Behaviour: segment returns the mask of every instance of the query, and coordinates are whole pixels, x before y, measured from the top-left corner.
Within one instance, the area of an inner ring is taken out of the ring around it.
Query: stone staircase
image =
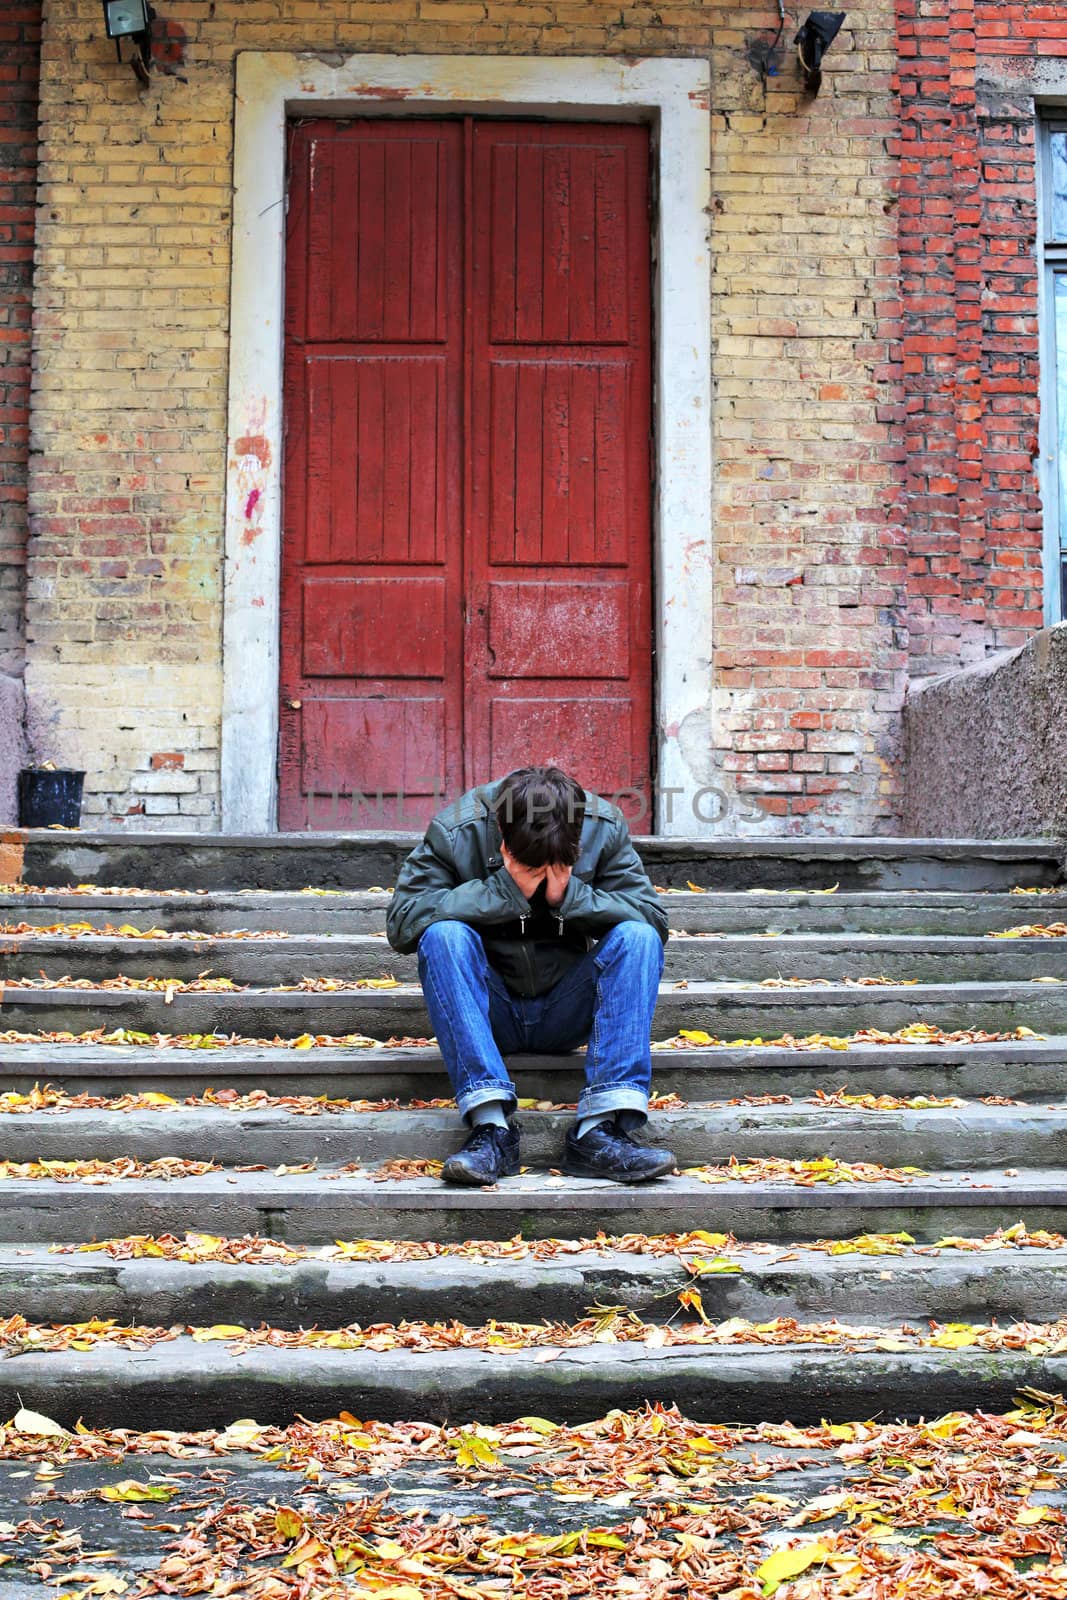
[[[25,1404],[62,1420],[154,1427],[329,1414],[491,1420],[527,1412],[572,1419],[661,1399],[703,1419],[897,1415],[1006,1404],[1017,1386],[1064,1387],[1067,1361],[1050,1338],[930,1344],[930,1324],[1053,1323],[1067,1314],[1067,1244],[1067,1205],[1067,938],[990,938],[991,932],[1067,921],[1065,845],[1046,841],[796,840],[643,841],[642,854],[665,899],[673,930],[655,1026],[654,1128],[690,1172],[637,1190],[571,1180],[551,1172],[581,1081],[581,1058],[516,1058],[528,1171],[490,1191],[447,1190],[424,1168],[460,1142],[455,1109],[428,1103],[449,1093],[409,958],[396,957],[383,938],[387,888],[412,840],[404,836],[128,837],[41,832],[0,840],[1,891],[0,1162],[128,1161],[125,1170],[0,1169],[0,1316],[7,1359],[0,1362],[0,1417]],[[850,1164],[771,1175],[763,1158]],[[455,1323],[476,1331],[443,1347],[422,1325]],[[114,1328],[177,1329],[172,1337],[114,1338]],[[175,987],[208,975],[239,987],[201,992]],[[92,1251],[49,1249],[136,1237],[145,1242]],[[165,987],[87,987],[123,976]],[[145,1163],[206,1162],[198,1176]],[[176,1259],[189,1232],[216,1240]],[[593,1342],[574,1343],[573,1326],[596,1327]],[[533,1336],[498,1326],[550,1322]],[[242,1348],[236,1330],[271,1329]],[[192,937],[137,938],[151,929]]]

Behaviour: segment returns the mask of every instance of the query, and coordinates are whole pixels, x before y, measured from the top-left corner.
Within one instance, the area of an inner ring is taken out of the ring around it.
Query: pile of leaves
[[[917,1095],[903,1097],[885,1093],[876,1095],[870,1092],[850,1093],[845,1086],[833,1091],[816,1090],[807,1102],[822,1106],[846,1109],[895,1111],[904,1109],[923,1110],[938,1108],[964,1108],[967,1102],[956,1096]],[[997,1104],[1013,1103],[997,1097]],[[0,1095],[0,1105],[4,1097]]]
[[[609,1235],[601,1232],[586,1238],[529,1238],[520,1234],[506,1240],[492,1239],[452,1242],[372,1239],[340,1240],[325,1246],[303,1246],[257,1235],[229,1237],[197,1233],[128,1236],[76,1244],[53,1244],[49,1250],[55,1254],[102,1253],[116,1260],[154,1259],[239,1264],[280,1264],[312,1260],[342,1263],[390,1263],[452,1258],[474,1261],[531,1261],[546,1263],[591,1253],[677,1258],[697,1277],[707,1272],[709,1251],[718,1259],[747,1255],[771,1257],[775,1262],[795,1260],[812,1251],[833,1255],[937,1256],[943,1250],[985,1253],[1007,1249],[1065,1249],[1067,1238],[1057,1232],[1030,1229],[1021,1221],[984,1236],[950,1236],[922,1245],[906,1232],[867,1233],[844,1239],[815,1240],[790,1249],[762,1242],[740,1244],[733,1234],[699,1229],[681,1233]]]
[[[90,1185],[101,1185],[124,1179],[169,1181],[197,1177],[220,1170],[218,1163],[168,1156],[143,1162],[134,1157],[125,1156],[107,1160],[83,1158],[66,1160],[50,1159],[27,1161],[0,1160],[0,1180],[48,1180],[63,1183],[77,1182]]]
[[[773,1157],[732,1159],[725,1165],[698,1165],[684,1169],[685,1175],[711,1185],[738,1182],[746,1184],[778,1184],[809,1188],[818,1185],[908,1183],[922,1171],[914,1167],[893,1168],[865,1162],[849,1163],[828,1156],[804,1161]],[[102,1184],[125,1180],[190,1178],[221,1170],[219,1164],[169,1156],[145,1162],[125,1156],[107,1160],[87,1158],[20,1161],[0,1160],[0,1181],[52,1181]],[[318,1174],[325,1181],[335,1181],[344,1176],[357,1174],[375,1182],[406,1181],[440,1178],[442,1161],[430,1158],[395,1157],[367,1170],[356,1160]],[[240,1174],[273,1170],[277,1175],[314,1172],[315,1160],[270,1169],[263,1163],[240,1164],[233,1169]],[[544,1182],[561,1184],[565,1181],[553,1171]]]
[[[39,1470],[48,1514],[0,1525],[0,1542],[37,1558],[39,1573],[75,1596],[232,1595],[244,1600],[352,1600],[488,1600],[489,1596],[526,1595],[542,1600],[674,1600],[841,1600],[926,1600],[987,1595],[996,1600],[1062,1600],[1067,1593],[1063,1511],[1056,1502],[1067,1435],[1061,1398],[1026,1389],[1005,1416],[957,1412],[919,1423],[845,1422],[802,1428],[787,1423],[732,1427],[688,1421],[672,1407],[652,1406],[569,1427],[535,1415],[492,1426],[363,1421],[349,1413],[275,1429],[245,1418],[218,1432],[67,1431],[28,1411],[0,1430],[0,1456]],[[53,1481],[78,1461],[115,1462],[140,1475],[89,1493],[125,1503],[124,1513],[160,1523],[171,1536],[154,1564],[139,1564],[134,1588],[111,1570],[113,1552],[86,1550],[79,1526],[63,1527]],[[393,1490],[350,1497],[350,1480],[392,1481],[413,1464],[493,1498],[536,1491],[584,1520],[560,1533],[502,1529],[502,1507],[490,1515],[440,1514],[417,1498],[392,1507]],[[241,1455],[294,1475],[293,1505],[243,1487],[225,1463]],[[805,1466],[817,1470],[826,1487],[806,1483],[775,1493],[775,1480]],[[340,1504],[325,1497],[331,1487],[346,1492]]]
[[[117,1113],[148,1111],[159,1112],[188,1108],[239,1113],[260,1110],[276,1110],[303,1117],[455,1108],[453,1097],[367,1099],[339,1096],[271,1093],[262,1088],[241,1092],[234,1088],[208,1088],[201,1094],[176,1098],[160,1091],[131,1092],[110,1096],[84,1091],[71,1093],[46,1083],[25,1091],[0,1091],[0,1115],[59,1114],[94,1109]],[[844,1086],[832,1091],[817,1089],[801,1103],[830,1108],[879,1112],[949,1108],[965,1110],[969,1102],[957,1096],[852,1093]],[[796,1104],[793,1096],[785,1093],[746,1094],[723,1100],[688,1102],[676,1094],[651,1092],[648,1109],[658,1112],[680,1110],[696,1104],[705,1110]],[[521,1097],[516,1101],[520,1111],[566,1112],[576,1110],[576,1103]],[[1009,1097],[995,1095],[980,1097],[979,1104],[1008,1106],[1024,1104]]]
[[[921,980],[913,979],[892,978],[882,975],[873,975],[854,978],[847,976],[839,978],[805,977],[782,977],[781,975],[760,980],[756,986],[761,988],[780,989],[819,987],[904,987],[917,985]]]
[[[34,1324],[18,1313],[0,1321],[0,1349],[4,1354],[86,1352],[99,1345],[144,1349],[188,1337],[195,1343],[223,1342],[234,1356],[262,1346],[278,1350],[330,1349],[436,1353],[463,1349],[504,1356],[536,1349],[538,1362],[551,1361],[564,1350],[587,1348],[597,1344],[638,1344],[648,1349],[688,1347],[788,1347],[901,1353],[921,1349],[976,1349],[1046,1356],[1067,1354],[1067,1316],[1050,1323],[1015,1322],[1010,1325],[930,1322],[926,1333],[907,1323],[894,1326],[851,1324],[832,1319],[810,1323],[783,1316],[758,1323],[738,1316],[716,1324],[706,1317],[698,1290],[689,1287],[678,1294],[680,1307],[696,1311],[699,1321],[679,1323],[648,1323],[622,1306],[597,1306],[585,1317],[573,1323],[550,1321],[527,1323],[497,1319],[475,1326],[456,1321],[430,1322],[416,1319],[332,1328],[290,1329],[261,1324],[252,1329],[233,1324],[152,1326],[121,1324],[110,1318],[60,1324]]]
[[[1067,922],[1058,921],[1053,923],[1043,924],[1029,924],[1017,925],[1007,929],[989,933],[987,937],[999,939],[1042,939],[1067,938]]]
[[[120,938],[169,942],[216,940],[265,940],[288,939],[290,934],[281,930],[254,930],[242,929],[213,931],[199,930],[167,930],[154,927],[143,929],[127,924],[116,925],[109,923],[98,926],[85,922],[57,923],[45,925],[23,922],[0,922],[0,935],[26,937],[60,936],[73,940],[85,938]]]
[[[731,1158],[726,1165],[702,1165],[683,1168],[685,1175],[694,1177],[705,1183],[716,1184],[738,1181],[748,1184],[787,1183],[800,1187],[823,1185],[892,1183],[909,1184],[915,1176],[924,1175],[918,1167],[893,1168],[866,1162],[845,1162],[829,1156],[805,1160],[778,1158]]]
[[[206,970],[194,979],[183,980],[172,977],[130,977],[122,974],[102,979],[74,978],[69,976],[30,978],[9,978],[0,980],[0,996],[4,989],[72,989],[82,991],[118,990],[163,992],[168,999],[175,993],[235,993],[249,991],[254,986],[222,977],[211,977]],[[392,989],[402,987],[398,979],[386,976],[377,978],[339,979],[320,977],[307,977],[295,984],[258,986],[256,992],[262,994]]]
[[[272,1094],[265,1090],[207,1089],[200,1095],[189,1095],[179,1099],[158,1091],[143,1091],[107,1096],[84,1091],[70,1093],[47,1084],[22,1093],[15,1091],[0,1092],[0,1115],[59,1114],[84,1110],[102,1110],[119,1113],[147,1111],[158,1112],[187,1108],[214,1109],[235,1113],[257,1110],[278,1110],[300,1116],[376,1113],[401,1110],[453,1109],[456,1101],[451,1097],[415,1098],[402,1102],[398,1098],[358,1099],[300,1094]],[[576,1102],[562,1103],[523,1097],[517,1103],[520,1110],[566,1111],[576,1109]],[[649,1102],[650,1109],[659,1111],[679,1109],[685,1104],[676,1094],[651,1094]],[[748,1096],[737,1099],[737,1104],[766,1104],[770,1099],[790,1103],[791,1096]]]
[[[667,1039],[652,1042],[653,1051],[702,1047],[736,1048],[745,1047],[767,1047],[809,1050],[824,1048],[843,1051],[852,1045],[887,1044],[947,1045],[982,1044],[1041,1039],[1045,1037],[1022,1025],[1009,1032],[995,1032],[979,1029],[945,1031],[934,1025],[918,1021],[892,1032],[871,1028],[861,1029],[843,1037],[817,1033],[799,1037],[787,1033],[774,1038],[754,1037],[725,1040],[701,1030],[683,1030]]]
[[[38,1044],[136,1046],[164,1050],[214,1050],[234,1047],[267,1049],[308,1050],[319,1048],[373,1050],[424,1048],[435,1044],[433,1037],[393,1036],[383,1041],[359,1034],[330,1035],[304,1033],[295,1037],[254,1037],[231,1033],[179,1033],[149,1032],[127,1028],[106,1029],[99,1027],[75,1033],[65,1030],[44,1030],[28,1031],[12,1029],[0,1031],[0,1044]]]
[[[184,897],[192,895],[205,896],[210,892],[204,888],[172,889],[152,889],[128,886],[103,886],[92,883],[81,883],[74,885],[41,886],[22,883],[0,885],[0,895],[9,896],[43,895],[49,898],[84,895],[130,898],[141,896],[156,897]]]

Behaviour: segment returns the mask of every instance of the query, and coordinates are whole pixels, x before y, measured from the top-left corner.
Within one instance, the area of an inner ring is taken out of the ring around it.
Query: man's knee
[[[481,938],[468,924],[455,920],[443,920],[429,926],[422,934],[418,947],[419,961],[447,962],[467,961],[484,953]]]
[[[661,957],[663,952],[663,945],[659,933],[649,923],[634,921],[626,921],[616,925],[602,941],[603,945],[628,953]]]

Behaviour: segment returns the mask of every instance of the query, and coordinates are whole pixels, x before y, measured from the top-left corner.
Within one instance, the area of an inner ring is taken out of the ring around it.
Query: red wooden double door
[[[461,789],[530,762],[555,760],[601,794],[632,790],[647,803],[651,779],[650,266],[647,130],[636,126],[459,120],[309,121],[292,127],[288,215],[279,821],[281,828],[416,826]]]

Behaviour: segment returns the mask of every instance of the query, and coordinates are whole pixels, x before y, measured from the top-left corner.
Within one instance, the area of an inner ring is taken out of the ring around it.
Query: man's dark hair
[[[582,786],[556,766],[532,766],[515,770],[504,779],[492,804],[505,845],[520,864],[532,868],[548,865],[574,865],[579,855],[581,831],[585,813],[585,798]]]

